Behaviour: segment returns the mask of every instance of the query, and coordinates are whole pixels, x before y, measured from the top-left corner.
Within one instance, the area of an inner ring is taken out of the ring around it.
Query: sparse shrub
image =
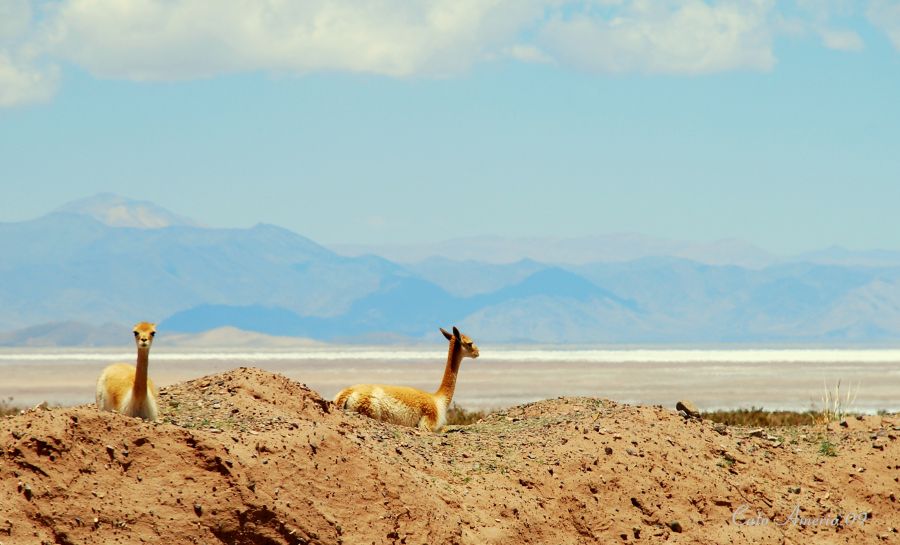
[[[748,409],[743,409],[712,411],[703,413],[703,418],[714,422],[719,422],[731,426],[760,427],[778,427],[811,425],[815,423],[819,413],[811,410],[803,412],[791,411],[767,411],[762,408],[752,407]]]
[[[826,439],[820,443],[819,452],[821,455],[835,457],[837,453],[835,445]]]
[[[470,425],[485,417],[488,412],[482,411],[470,411],[463,408],[454,403],[448,408],[447,415],[447,425]]]
[[[14,415],[19,413],[20,408],[14,405],[12,396],[5,399],[0,399],[0,416]]]

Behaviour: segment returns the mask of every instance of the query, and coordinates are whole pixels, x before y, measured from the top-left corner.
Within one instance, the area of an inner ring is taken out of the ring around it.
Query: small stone
[[[202,505],[198,504],[194,504],[193,508],[195,513],[197,516],[201,516],[202,514]]]
[[[794,494],[799,494],[801,491],[801,487],[797,486],[793,487],[789,487],[788,491]]]
[[[682,533],[683,529],[682,526],[679,521],[675,520],[676,521],[672,521],[667,524],[669,528],[673,531],[677,533]]]
[[[761,428],[756,428],[758,429],[750,430],[747,434],[751,437],[762,437],[765,431]]]
[[[849,425],[848,421],[845,419],[843,420],[841,420],[839,424],[842,427],[847,428]]]
[[[682,411],[690,417],[695,418],[701,418],[701,413],[697,408],[691,401],[687,400],[682,400],[677,402],[675,407],[677,411]]]
[[[716,423],[714,426],[714,430],[718,433],[722,435],[727,435],[727,426],[723,423]]]
[[[607,446],[604,450],[605,454],[608,455],[608,456],[613,454],[613,450],[611,447]]]

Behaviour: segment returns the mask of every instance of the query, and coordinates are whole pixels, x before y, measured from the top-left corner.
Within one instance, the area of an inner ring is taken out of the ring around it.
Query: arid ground
[[[7,544],[217,543],[274,544],[464,543],[543,544],[610,543],[900,543],[900,440],[900,416],[866,416],[814,427],[757,430],[728,427],[681,416],[668,407],[627,405],[598,398],[560,398],[517,406],[492,414],[477,423],[434,434],[386,424],[336,410],[316,392],[284,376],[253,368],[241,368],[166,387],[162,393],[163,421],[153,424],[84,406],[35,410],[0,419],[0,542]]]

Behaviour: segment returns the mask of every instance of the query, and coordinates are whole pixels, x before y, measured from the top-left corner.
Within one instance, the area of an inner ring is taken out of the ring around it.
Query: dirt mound
[[[302,543],[550,543],[639,542],[707,543],[738,542],[779,543],[899,543],[900,417],[869,417],[826,429],[751,430],[717,427],[656,407],[634,407],[597,399],[565,398],[526,405],[494,414],[473,425],[433,435],[340,412],[303,385],[261,370],[243,368],[177,385],[162,391],[162,422],[152,424],[87,407],[34,411],[0,420],[0,543],[215,543],[291,544]]]

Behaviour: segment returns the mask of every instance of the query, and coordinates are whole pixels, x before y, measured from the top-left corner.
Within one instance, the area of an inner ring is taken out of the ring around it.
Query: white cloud
[[[0,0],[0,107],[45,100],[53,94],[59,76],[54,64],[68,62],[99,77],[135,80],[178,80],[252,71],[299,75],[317,71],[342,71],[372,73],[395,77],[456,75],[478,63],[502,58],[531,63],[546,63],[603,73],[634,73],[700,74],[734,70],[768,70],[774,66],[773,35],[794,38],[818,35],[826,48],[858,52],[865,47],[859,33],[832,24],[831,18],[858,14],[859,6],[851,0],[794,0],[795,15],[774,0],[53,0]],[[867,13],[873,24],[885,30],[900,50],[900,1],[872,0]]]
[[[194,78],[239,71],[258,70],[301,74],[317,70],[339,70],[399,76],[418,74],[440,75],[455,74],[507,44],[523,24],[540,16],[541,3],[531,0],[352,0],[183,0],[168,2],[149,0],[66,0],[60,4],[47,31],[52,53],[82,66],[95,74],[106,77],[146,80]]]
[[[701,0],[664,1],[636,0],[629,3],[619,14],[608,16],[587,11],[565,16],[559,15],[545,26],[540,35],[542,45],[564,63],[599,72],[630,72],[698,74],[737,69],[768,70],[775,64],[768,16],[773,6],[772,1],[754,0],[708,4]]]
[[[0,5],[0,107],[8,107],[44,101],[52,97],[55,91],[59,73],[52,67],[38,67],[37,54],[33,45],[29,41],[32,32],[33,16],[29,0],[1,0]]]
[[[543,51],[535,46],[523,44],[516,44],[505,49],[503,53],[507,57],[524,62],[533,63],[553,63],[553,58]]]
[[[862,39],[855,31],[829,29],[825,28],[818,31],[824,45],[829,49],[845,51],[860,51],[864,49],[864,44]]]
[[[21,38],[26,35],[30,27],[32,18],[31,6],[28,0],[4,0],[0,5],[0,44],[9,43]]]
[[[896,49],[900,51],[900,2],[885,0],[872,0],[867,11],[867,16],[871,23],[886,33]]]
[[[58,78],[58,72],[52,68],[40,70],[27,63],[17,63],[8,52],[0,51],[0,107],[10,107],[49,100],[55,94]]]
[[[809,34],[818,35],[823,46],[829,49],[844,51],[862,51],[865,46],[863,39],[857,32],[845,28],[841,29],[835,27],[833,22],[835,18],[844,19],[843,24],[847,23],[846,19],[856,16],[860,7],[859,2],[847,0],[794,0],[802,15],[784,20],[780,26],[787,34],[795,36],[803,36]]]

